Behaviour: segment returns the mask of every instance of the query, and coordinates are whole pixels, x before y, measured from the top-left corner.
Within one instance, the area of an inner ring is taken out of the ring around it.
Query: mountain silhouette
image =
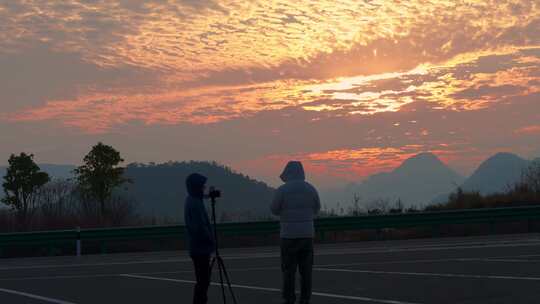
[[[198,172],[208,177],[208,186],[212,185],[222,191],[222,198],[218,199],[218,219],[239,220],[250,220],[260,218],[266,218],[270,216],[269,208],[273,194],[274,189],[262,182],[257,181],[214,162],[169,162],[161,164],[144,164],[134,163],[126,166],[125,176],[133,182],[125,185],[116,192],[136,201],[137,210],[141,215],[162,218],[177,222],[183,220],[183,210],[184,200],[187,194],[185,190],[185,177],[194,172]],[[53,179],[58,178],[66,179],[74,177],[72,172],[77,166],[69,165],[38,164],[42,170],[48,173]],[[0,179],[5,175],[6,167],[0,167]],[[0,182],[0,198],[4,195]],[[4,207],[1,203],[0,208]]]
[[[531,162],[511,153],[499,153],[485,160],[469,178],[465,179],[449,168],[433,153],[420,153],[404,161],[400,166],[389,172],[384,172],[372,175],[362,182],[348,184],[342,188],[322,192],[321,197],[324,204],[330,208],[335,207],[338,202],[345,208],[351,205],[354,195],[358,195],[364,204],[379,199],[384,199],[394,203],[399,198],[404,205],[419,205],[431,202],[440,203],[445,202],[450,194],[459,185],[466,191],[478,191],[484,195],[503,191],[520,179],[522,172]],[[266,184],[236,172],[229,168],[214,162],[191,162],[169,162],[161,164],[131,164],[126,167],[126,176],[134,182],[124,186],[119,192],[137,201],[138,209],[141,214],[178,221],[183,219],[183,202],[186,195],[184,181],[189,173],[198,172],[208,177],[208,185],[213,185],[222,190],[223,195],[218,204],[218,217],[230,220],[245,220],[270,217],[268,208],[275,190]],[[50,174],[52,178],[72,178],[75,165],[38,164],[42,170]],[[0,167],[0,178],[5,175],[6,167]],[[4,195],[0,188],[0,198]]]
[[[465,180],[461,187],[464,191],[477,191],[484,195],[505,191],[510,186],[514,184],[520,180],[522,172],[530,165],[529,161],[522,158],[517,155],[510,153],[498,153],[483,162],[471,176]]]
[[[432,153],[420,153],[406,160],[398,167],[392,171],[372,175],[359,184],[353,185],[348,185],[342,192],[340,200],[342,204],[349,204],[354,194],[358,195],[364,203],[380,199],[388,200],[392,203],[399,199],[405,206],[412,205],[421,205],[427,203],[434,197],[441,194],[448,193],[465,179],[445,165],[437,156]]]
[[[269,208],[273,195],[274,189],[262,182],[257,181],[214,162],[192,162],[170,162],[162,164],[131,164],[126,167],[125,176],[132,180],[133,184],[128,184],[121,190],[124,194],[137,200],[140,213],[147,215],[152,215],[161,218],[165,217],[175,221],[183,221],[183,214],[184,200],[187,194],[185,187],[185,180],[188,175],[195,172],[205,175],[208,179],[207,186],[214,186],[222,191],[222,197],[218,199],[217,208],[219,218],[230,220],[251,220],[259,218],[266,218],[270,216]]]

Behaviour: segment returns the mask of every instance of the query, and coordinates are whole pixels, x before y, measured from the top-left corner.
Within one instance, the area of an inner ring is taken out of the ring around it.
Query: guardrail
[[[333,217],[316,219],[315,226],[319,239],[324,239],[325,232],[350,231],[368,229],[401,228],[414,227],[432,227],[434,235],[437,235],[441,225],[460,224],[489,223],[492,228],[496,223],[503,222],[529,221],[540,220],[540,206],[461,210],[451,211],[425,212],[398,214],[372,215],[349,217]],[[122,240],[158,240],[163,239],[184,238],[184,226],[176,225],[174,226],[160,226],[138,227],[91,229],[84,229],[0,234],[0,256],[2,255],[2,251],[11,246],[26,245],[42,245],[49,248],[60,245],[72,244],[76,249],[77,256],[81,254],[81,247],[84,242],[91,241],[102,243],[102,252],[106,252],[106,243]],[[219,234],[225,236],[238,236],[271,235],[279,232],[279,221],[265,221],[260,222],[225,223],[218,224]]]

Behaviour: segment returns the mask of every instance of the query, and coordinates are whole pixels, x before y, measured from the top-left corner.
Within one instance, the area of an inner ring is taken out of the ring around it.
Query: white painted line
[[[385,253],[411,252],[426,251],[456,250],[473,249],[501,248],[514,247],[522,247],[539,246],[540,242],[513,243],[505,242],[503,243],[480,244],[457,246],[433,246],[411,247],[392,247],[382,248],[371,250],[367,250],[359,248],[357,249],[349,249],[345,248],[340,250],[332,251],[319,252],[315,251],[316,255],[335,255],[358,254]]]
[[[151,264],[172,263],[187,262],[191,262],[191,259],[187,258],[181,259],[175,259],[157,260],[137,261],[115,262],[91,263],[85,263],[63,264],[43,265],[21,266],[14,266],[0,267],[0,271],[3,270],[13,270],[36,269],[61,268],[87,267],[100,266],[128,265],[143,264]]]
[[[521,247],[540,246],[540,242],[536,242],[515,243],[507,242],[485,243],[467,243],[476,245],[444,246],[446,245],[436,246],[427,246],[405,247],[402,246],[382,248],[375,247],[369,248],[364,248],[338,249],[315,251],[315,256],[336,255],[371,254],[374,253],[391,253],[406,252],[429,251],[454,250],[514,247]],[[43,269],[56,268],[70,268],[83,267],[106,266],[125,265],[148,264],[180,263],[185,262],[192,263],[190,258],[169,258],[167,259],[143,260],[137,260],[118,262],[81,263],[65,264],[51,264],[39,265],[17,266],[10,266],[0,267],[0,271],[5,270]],[[224,255],[223,257],[229,260],[244,260],[264,258],[276,258],[281,256],[277,251],[273,253],[260,253],[236,255]]]
[[[537,257],[540,255],[519,255],[509,257],[505,256],[481,258],[460,258],[438,259],[425,259],[411,260],[391,261],[369,262],[352,263],[332,264],[324,264],[314,265],[315,269],[331,269],[337,267],[349,267],[354,266],[377,265],[408,264],[434,263],[443,262],[508,262],[517,263],[540,262],[540,260],[532,260],[516,259],[518,258]],[[80,275],[39,276],[23,277],[16,277],[0,278],[0,281],[14,281],[37,280],[62,279],[80,279],[106,277],[111,277],[119,275],[119,273],[100,273],[102,274]],[[265,271],[274,270],[280,270],[280,267],[253,267],[249,268],[230,268],[229,271],[234,272]],[[187,270],[147,272],[143,272],[131,273],[138,275],[156,275],[169,274],[192,273],[193,269],[185,269]]]
[[[388,304],[420,304],[418,303],[406,302],[400,301],[381,299],[371,298],[367,297],[349,296],[336,294],[317,292],[313,292],[312,295],[317,296],[331,298],[335,298],[353,300],[367,302],[379,303]],[[121,274],[122,277],[134,278],[152,280],[164,281],[182,283],[195,284],[195,281],[175,279],[158,277],[127,274]],[[253,290],[275,292],[281,292],[281,289],[253,286],[232,284],[232,287],[237,288]],[[220,284],[215,282],[211,282],[211,285],[216,286],[220,286]]]
[[[363,262],[355,263],[351,263],[331,264],[327,264],[313,265],[316,267],[344,267],[352,266],[375,265],[381,265],[404,264],[418,264],[425,263],[448,262],[457,262],[472,261],[479,260],[476,258],[450,258],[448,259],[418,259],[414,260],[380,261]]]
[[[313,292],[312,295],[324,297],[343,299],[370,302],[378,303],[393,304],[420,304],[418,303],[408,302],[392,300],[378,299],[366,297],[349,296],[343,295],[325,293],[317,292]]]
[[[454,274],[438,273],[405,272],[384,271],[362,270],[344,269],[328,268],[315,268],[312,270],[320,271],[337,272],[358,273],[371,274],[394,275],[421,276],[434,277],[457,278],[484,279],[514,280],[536,281],[540,281],[540,277],[533,277],[511,276],[485,275]]]
[[[45,301],[50,303],[63,304],[74,304],[76,303],[55,299],[41,296],[24,292],[13,290],[8,289],[0,288],[0,292],[2,292],[16,295],[34,299]]]
[[[488,262],[497,262],[516,263],[536,263],[540,262],[540,260],[522,259],[508,259],[490,258],[486,258],[481,260],[481,261]]]
[[[118,275],[118,273],[115,273],[111,274],[103,274],[81,275],[70,275],[48,276],[43,276],[25,277],[5,278],[1,278],[0,281],[17,281],[38,280],[48,280],[69,279],[84,279],[95,278],[110,277],[114,277]]]
[[[349,267],[353,266],[376,265],[399,264],[434,262],[443,262],[454,261],[458,262],[469,261],[477,261],[481,262],[500,261],[487,258],[480,259],[476,258],[456,258],[454,259],[431,259],[419,260],[399,261],[377,262],[348,263],[340,264],[326,264],[314,265],[314,270],[320,270],[333,269],[336,267]],[[47,276],[18,277],[0,278],[0,281],[15,281],[38,280],[65,279],[85,279],[89,278],[112,277],[119,275],[121,273],[100,273],[102,274],[78,275],[69,275]],[[193,273],[193,269],[185,269],[187,270],[167,271],[145,272],[140,272],[132,273],[132,275],[165,275],[170,274]],[[269,271],[273,270],[277,271],[281,269],[280,267],[254,267],[250,268],[229,268],[228,271],[235,272],[264,271]],[[525,262],[522,260],[516,260],[518,261]]]
[[[375,261],[354,263],[328,264],[314,265],[317,267],[344,267],[351,266],[374,265],[381,265],[404,264],[415,264],[428,263],[451,262],[540,262],[540,260],[536,260],[518,259],[522,256],[501,256],[499,257],[471,258],[458,258],[436,259],[424,259],[406,260],[384,261]]]
[[[69,275],[47,276],[21,277],[9,278],[0,278],[0,281],[15,281],[38,280],[73,279],[88,279],[92,278],[115,277],[122,274],[120,273],[104,273],[100,274],[78,275]],[[153,272],[146,272],[132,273],[132,275],[159,275],[189,273],[193,273],[192,269],[188,270],[173,271]],[[258,271],[279,270],[282,268],[278,267],[260,267],[258,268],[230,269],[228,271],[242,272],[253,271]]]
[[[338,267],[345,267],[371,265],[412,264],[446,262],[502,262],[519,263],[540,262],[540,260],[535,260],[527,259],[525,258],[539,257],[540,255],[534,254],[530,254],[528,255],[505,256],[476,258],[467,258],[429,259],[406,260],[386,261],[374,262],[376,261],[355,263],[325,264],[314,265],[315,269],[326,269]],[[111,277],[119,275],[119,273],[100,273],[102,274],[80,275],[39,276],[27,277],[16,277],[0,278],[0,281],[14,281],[37,280],[60,279],[79,279],[105,277]],[[144,275],[155,275],[170,274],[191,273],[194,271],[190,268],[185,270],[149,272],[141,272],[133,273],[131,274]],[[250,268],[230,268],[229,271],[240,272],[259,271],[280,270],[280,267],[252,267]],[[123,265],[137,263],[127,262],[122,264]],[[152,263],[155,261],[148,261],[148,263]]]

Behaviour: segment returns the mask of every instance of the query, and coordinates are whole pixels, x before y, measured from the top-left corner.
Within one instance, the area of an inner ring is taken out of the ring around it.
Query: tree
[[[403,203],[401,199],[402,198],[398,198],[395,203],[395,206],[389,209],[388,212],[389,213],[403,213],[404,207]]]
[[[3,185],[5,196],[1,201],[8,206],[16,210],[18,224],[24,227],[27,223],[28,217],[34,210],[36,206],[37,192],[45,184],[50,181],[49,175],[45,172],[41,171],[39,167],[33,160],[34,154],[21,153],[19,156],[12,154],[8,161],[8,166],[4,180]]]
[[[528,190],[534,193],[540,193],[540,159],[537,159],[533,161],[532,162],[528,168],[523,171],[522,176],[522,184],[526,186],[527,186]]]
[[[121,157],[119,152],[112,147],[98,142],[84,158],[84,164],[73,171],[76,176],[78,187],[82,194],[87,198],[96,200],[99,204],[102,218],[106,216],[106,203],[111,197],[115,188],[130,180],[123,178],[124,168],[117,166],[124,161]]]

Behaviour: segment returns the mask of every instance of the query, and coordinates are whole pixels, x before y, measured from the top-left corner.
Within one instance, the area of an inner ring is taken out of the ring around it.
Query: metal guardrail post
[[[325,231],[321,229],[319,232],[319,240],[322,242],[326,241],[325,240]]]
[[[106,241],[102,241],[101,240],[100,245],[101,254],[107,254],[108,250],[107,247],[107,243]]]
[[[77,231],[76,248],[76,256],[79,257],[80,257],[82,253],[81,252],[82,250],[81,245],[82,247],[81,240],[81,228],[79,227],[77,227],[76,231]]]
[[[382,228],[377,228],[376,231],[376,239],[377,241],[381,241],[385,240],[385,238],[384,229]]]
[[[441,226],[440,224],[436,224],[431,226],[432,232],[432,236],[435,237],[440,237],[441,235]]]
[[[495,223],[496,225],[495,221],[491,220],[491,222],[490,220],[488,224],[489,226],[489,235],[495,234],[496,230],[495,227],[496,229]]]

